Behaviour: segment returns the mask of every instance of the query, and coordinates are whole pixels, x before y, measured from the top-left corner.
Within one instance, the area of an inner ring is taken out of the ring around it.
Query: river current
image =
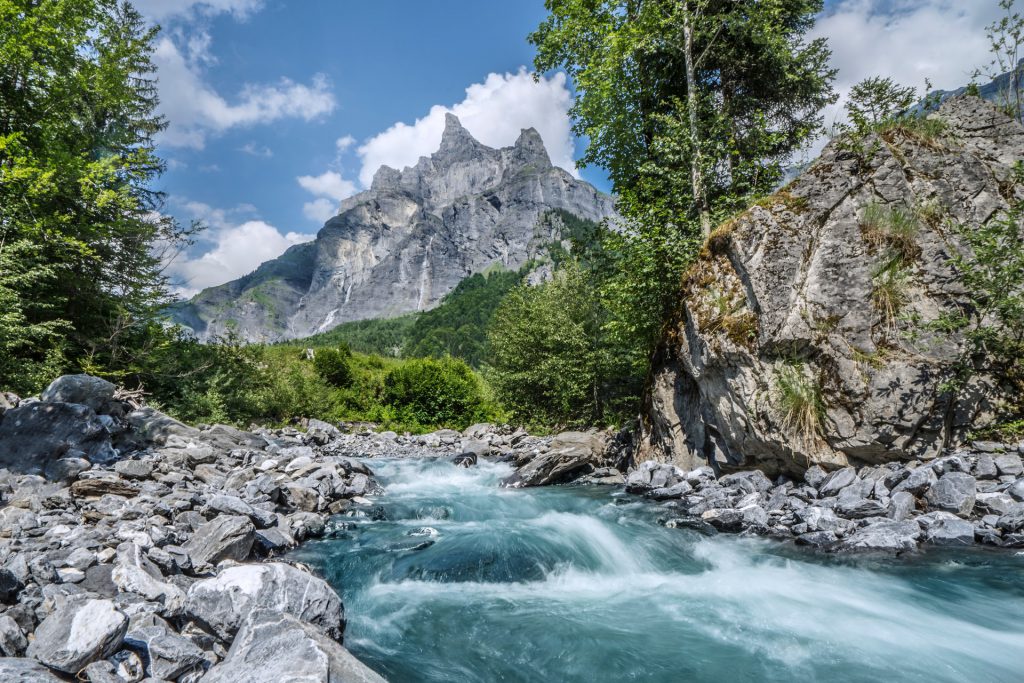
[[[497,486],[510,471],[506,464],[484,462],[472,469],[459,469],[441,459],[367,460],[386,490],[366,517],[333,517],[330,537],[304,545],[291,556],[315,567],[343,596],[348,622],[344,644],[355,654],[394,683],[409,681],[587,681],[923,681],[1024,681],[1024,553],[986,551],[930,552],[909,558],[828,557],[783,543],[665,528],[656,522],[667,513],[657,505],[608,487],[561,487],[509,490]]]

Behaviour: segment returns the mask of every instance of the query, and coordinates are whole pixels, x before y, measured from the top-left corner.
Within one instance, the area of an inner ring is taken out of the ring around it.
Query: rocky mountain
[[[690,468],[709,463],[722,470],[754,466],[769,472],[801,472],[815,463],[830,468],[935,457],[945,446],[957,444],[991,410],[1000,393],[999,377],[977,376],[965,390],[954,393],[945,389],[962,346],[954,335],[929,332],[925,322],[970,305],[951,257],[967,250],[954,225],[967,229],[984,224],[1020,198],[1023,190],[1013,182],[1013,165],[1024,161],[1024,128],[981,99],[963,96],[946,101],[933,116],[944,123],[942,132],[897,128],[869,137],[858,146],[842,139],[831,142],[811,168],[787,188],[716,230],[684,284],[679,312],[657,355],[645,411],[640,456]],[[898,259],[881,241],[899,246]]]
[[[439,151],[403,171],[381,166],[369,189],[343,201],[336,216],[327,221],[314,242],[296,246],[245,277],[202,292],[172,309],[172,317],[204,340],[234,329],[248,341],[270,341],[307,336],[347,321],[387,317],[432,308],[466,276],[497,266],[517,269],[559,236],[538,221],[548,211],[559,209],[596,222],[613,215],[613,199],[551,164],[539,134],[532,128],[523,131],[513,146],[495,150],[476,141],[454,115],[448,115]]]

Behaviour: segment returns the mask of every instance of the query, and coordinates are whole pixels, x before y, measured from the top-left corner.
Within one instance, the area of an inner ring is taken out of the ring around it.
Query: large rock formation
[[[968,427],[991,409],[999,378],[978,377],[956,394],[943,390],[961,346],[956,337],[929,331],[926,322],[965,304],[965,288],[950,260],[965,248],[953,226],[977,227],[999,215],[1023,191],[1012,182],[1013,166],[1024,159],[1024,128],[978,98],[960,97],[947,101],[934,116],[946,124],[938,136],[898,128],[866,138],[858,147],[849,140],[833,141],[808,171],[781,192],[718,229],[685,280],[679,317],[671,326],[654,365],[639,456],[690,468],[709,463],[718,468],[758,467],[770,472],[799,472],[816,463],[828,468],[932,457],[964,436]]]
[[[173,307],[173,318],[205,339],[233,328],[248,341],[303,337],[347,321],[391,316],[432,308],[465,277],[497,265],[517,269],[559,236],[538,221],[544,213],[557,208],[597,222],[613,214],[613,200],[551,163],[539,134],[533,129],[524,130],[512,148],[492,149],[476,141],[453,115],[448,115],[439,151],[400,171],[384,166],[376,173],[370,189],[343,201],[338,215],[326,222],[314,242],[297,246],[243,278],[199,293],[192,301]]]

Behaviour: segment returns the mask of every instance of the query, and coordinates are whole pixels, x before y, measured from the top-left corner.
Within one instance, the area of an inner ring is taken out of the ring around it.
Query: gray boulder
[[[150,478],[152,476],[155,466],[154,462],[149,460],[120,460],[114,464],[114,470],[122,477],[130,479],[137,479],[141,480]]]
[[[211,567],[224,560],[244,561],[248,556],[255,540],[255,529],[252,523],[246,516],[222,515],[200,526],[185,547],[194,567],[198,570]]]
[[[975,527],[968,521],[955,518],[940,518],[931,523],[925,533],[924,540],[928,543],[935,545],[973,545],[975,538]]]
[[[922,495],[937,481],[937,477],[935,473],[931,468],[925,467],[920,467],[909,472],[908,476],[892,488],[893,493],[904,491],[916,496]]]
[[[892,495],[887,511],[887,516],[895,521],[903,521],[909,518],[915,507],[915,499],[911,493],[904,491],[900,491]]]
[[[340,598],[325,581],[282,562],[226,567],[215,577],[197,582],[189,588],[187,610],[191,617],[204,624],[225,642],[230,641],[248,614],[257,609],[265,608],[287,613],[315,626],[334,639],[340,640],[344,627],[344,613]]]
[[[950,472],[945,474],[934,484],[930,488],[925,496],[930,508],[954,513],[962,517],[966,517],[970,515],[974,507],[976,498],[976,479],[970,475],[960,472]]]
[[[110,656],[119,649],[128,626],[128,618],[109,600],[68,600],[48,615],[35,631],[34,639],[27,648],[27,655],[55,670],[74,675],[92,661]]]
[[[6,657],[0,657],[0,681],[7,683],[62,683],[62,679],[59,678],[43,665],[34,660],[29,659]]]
[[[0,467],[22,474],[44,474],[52,468],[57,460],[70,456],[84,458],[96,463],[109,463],[118,456],[111,443],[109,432],[93,410],[86,406],[73,403],[52,403],[37,402],[20,404],[18,408],[7,411],[0,423]]]
[[[127,633],[124,640],[125,646],[137,652],[141,658],[147,675],[154,679],[173,680],[184,673],[199,667],[206,662],[204,651],[188,639],[160,625],[137,628]]]
[[[1018,477],[1024,474],[1024,464],[1022,461],[1021,456],[1013,453],[1004,453],[995,456],[994,459],[995,464],[1000,474],[1005,475]]]
[[[384,679],[360,662],[338,643],[315,627],[301,621],[290,615],[270,610],[256,610],[247,615],[223,662],[213,667],[202,679],[202,683],[281,683],[285,681],[292,683],[386,683]]]
[[[84,374],[62,376],[53,381],[40,395],[41,402],[84,404],[98,414],[102,414],[110,410],[116,390],[115,385],[100,378]]]
[[[823,497],[834,496],[847,487],[855,483],[858,479],[855,468],[850,467],[846,467],[831,473],[824,480],[819,487],[819,494]]]
[[[996,526],[1005,532],[1011,533],[1024,531],[1024,503],[1019,503],[998,518]]]
[[[146,555],[142,548],[134,543],[126,542],[118,546],[115,564],[110,577],[119,590],[143,596],[148,601],[160,603],[163,607],[163,613],[167,616],[177,615],[184,605],[185,595],[180,588],[166,581],[158,568]]]
[[[11,616],[5,614],[0,616],[0,656],[7,657],[21,656],[27,647],[27,640],[20,626]]]
[[[850,551],[879,551],[898,552],[916,549],[921,533],[921,527],[914,521],[903,521],[887,520],[873,523],[863,527],[847,538],[841,544],[841,548]]]

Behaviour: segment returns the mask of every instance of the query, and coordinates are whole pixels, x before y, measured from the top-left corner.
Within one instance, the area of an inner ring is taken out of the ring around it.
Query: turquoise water
[[[467,471],[438,460],[368,460],[386,490],[371,516],[333,519],[334,537],[304,545],[292,557],[314,566],[343,594],[348,620],[346,646],[391,681],[825,681],[1024,681],[1024,555],[1007,552],[928,553],[911,559],[843,558],[820,556],[776,542],[727,536],[710,537],[657,525],[660,507],[608,488],[574,487],[516,490],[499,489],[496,483],[510,472],[505,464],[485,463]]]

